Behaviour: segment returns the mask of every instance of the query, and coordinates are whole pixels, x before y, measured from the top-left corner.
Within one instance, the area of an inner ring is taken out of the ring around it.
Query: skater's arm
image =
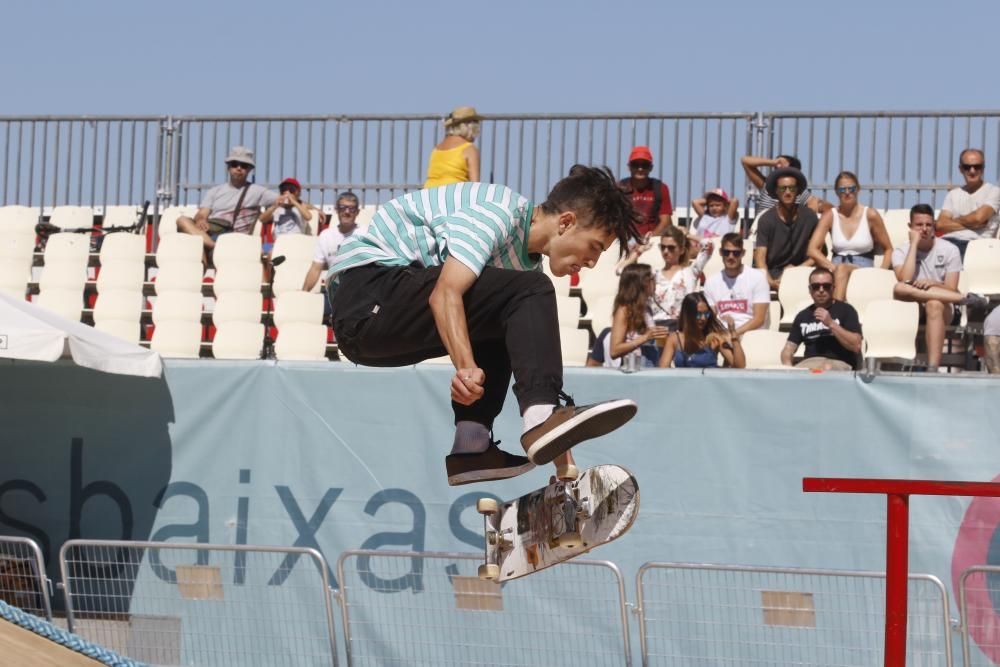
[[[435,287],[428,300],[440,336],[456,369],[456,374],[452,381],[452,399],[467,406],[479,399],[483,393],[484,372],[477,367],[472,351],[463,300],[464,293],[476,282],[477,274],[452,256],[445,261]]]

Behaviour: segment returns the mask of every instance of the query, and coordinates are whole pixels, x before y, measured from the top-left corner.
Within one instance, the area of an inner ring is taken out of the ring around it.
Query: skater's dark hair
[[[632,205],[630,196],[619,187],[611,171],[606,167],[597,168],[575,165],[573,174],[559,181],[552,189],[546,201],[539,205],[540,209],[547,214],[556,214],[568,211],[575,212],[582,227],[592,227],[612,231],[620,243],[620,255],[624,257],[630,241],[639,242],[640,235],[636,226],[639,218]]]

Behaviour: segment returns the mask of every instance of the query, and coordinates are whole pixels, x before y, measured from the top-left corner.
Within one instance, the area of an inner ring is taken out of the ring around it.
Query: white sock
[[[553,404],[538,404],[527,407],[523,415],[524,427],[523,432],[526,432],[545,421],[552,413],[556,406]]]
[[[479,453],[484,452],[488,449],[490,440],[490,431],[481,423],[469,421],[460,421],[456,423],[455,438],[451,452],[452,454],[463,453]]]

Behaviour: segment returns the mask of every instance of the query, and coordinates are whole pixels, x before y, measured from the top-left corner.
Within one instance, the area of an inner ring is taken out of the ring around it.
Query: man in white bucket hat
[[[275,203],[280,194],[248,181],[255,164],[254,151],[242,146],[234,146],[225,159],[229,179],[226,183],[213,187],[205,193],[194,218],[183,216],[177,219],[177,227],[180,232],[202,236],[206,251],[214,248],[216,239],[222,234],[231,232],[250,233],[262,207],[268,207]]]

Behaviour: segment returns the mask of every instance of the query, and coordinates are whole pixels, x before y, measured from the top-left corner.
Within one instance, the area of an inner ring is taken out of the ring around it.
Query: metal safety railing
[[[623,577],[617,567],[611,562],[576,560],[535,574],[528,578],[499,584],[478,579],[477,566],[482,563],[482,554],[362,550],[345,552],[338,561],[337,570],[348,666],[501,664],[509,666],[560,665],[631,665],[631,654]]]
[[[655,161],[653,175],[670,186],[674,207],[683,209],[708,189],[719,187],[742,199],[752,190],[739,163],[741,155],[797,154],[816,194],[833,201],[833,179],[843,168],[857,173],[865,190],[861,201],[882,208],[906,208],[919,201],[939,205],[945,191],[961,180],[957,167],[959,150],[971,146],[985,149],[988,166],[1000,162],[1000,111],[884,112],[844,112],[625,113],[613,114],[496,114],[485,117],[477,144],[481,152],[481,180],[508,184],[537,201],[576,163],[609,165],[619,176],[627,175],[626,160],[632,145],[650,145]],[[400,115],[196,116],[0,116],[0,205],[19,204],[48,208],[65,204],[99,207],[154,201],[154,214],[171,204],[197,204],[206,189],[225,180],[224,156],[232,145],[244,144],[257,152],[256,182],[272,187],[289,175],[303,183],[305,198],[315,205],[332,205],[338,192],[350,189],[371,205],[422,186],[430,151],[443,135],[442,116],[433,114]]]
[[[791,664],[820,667],[870,667],[881,662],[884,640],[883,634],[885,573],[875,572],[674,563],[647,563],[640,568],[636,580],[641,649],[644,667],[655,665],[685,666],[732,664]],[[947,592],[941,581],[931,575],[913,574],[909,576],[910,600],[906,665],[953,665]]]
[[[959,588],[958,594],[961,619],[962,651],[964,667],[982,666],[1000,664],[1000,602],[1000,566],[981,565],[969,568],[962,572],[958,580]],[[973,651],[973,646],[977,647],[979,651]]]
[[[60,549],[60,567],[65,593],[68,628],[82,637],[137,660],[157,664],[194,664],[207,666],[337,664],[334,615],[327,563],[318,551],[307,548],[148,542],[70,540]]]
[[[0,599],[23,610],[50,621],[52,620],[52,610],[50,598],[52,593],[51,581],[47,577],[43,555],[39,545],[29,538],[6,536],[0,536]]]

